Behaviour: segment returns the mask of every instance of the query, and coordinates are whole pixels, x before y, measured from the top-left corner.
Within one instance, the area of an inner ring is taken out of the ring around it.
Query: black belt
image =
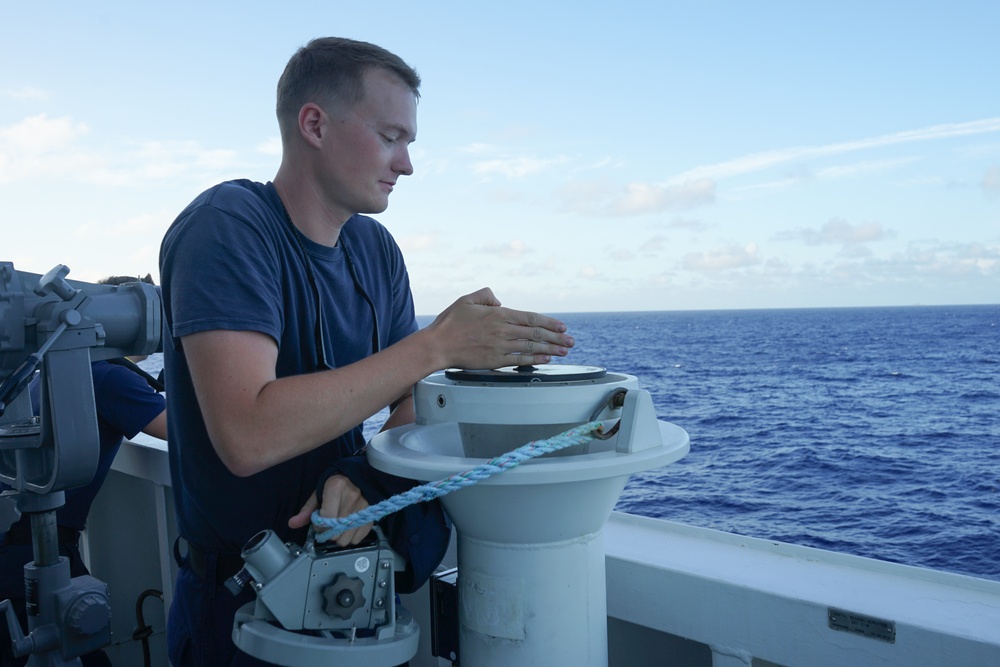
[[[9,546],[22,545],[28,545],[33,543],[31,530],[29,526],[14,524],[9,530],[3,540],[4,544]],[[62,526],[57,526],[57,537],[58,543],[77,547],[79,542],[80,534],[80,530]]]
[[[189,543],[187,550],[188,566],[199,578],[213,580],[218,585],[224,584],[226,580],[243,568],[244,562],[241,556],[235,554],[221,553],[214,553],[215,561],[214,571],[210,572],[209,561],[210,553],[204,551],[195,545]]]

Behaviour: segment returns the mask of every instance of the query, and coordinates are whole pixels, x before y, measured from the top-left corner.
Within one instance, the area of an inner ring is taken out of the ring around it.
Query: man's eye
[[[397,137],[389,135],[383,134],[382,133],[382,137],[385,142],[390,144],[395,143],[398,139]]]

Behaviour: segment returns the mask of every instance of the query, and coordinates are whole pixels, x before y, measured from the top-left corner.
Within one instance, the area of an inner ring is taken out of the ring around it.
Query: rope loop
[[[345,531],[373,523],[388,515],[411,505],[437,498],[515,467],[528,460],[570,447],[584,444],[595,438],[603,429],[601,421],[591,421],[546,439],[531,442],[473,468],[436,481],[429,482],[415,487],[346,517],[330,518],[321,516],[318,509],[312,513],[311,520],[316,532],[315,539],[319,543],[330,540]]]

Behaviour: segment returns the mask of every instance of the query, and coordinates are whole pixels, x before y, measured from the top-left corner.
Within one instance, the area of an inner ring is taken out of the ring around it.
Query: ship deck
[[[1000,666],[1000,582],[747,537],[615,512],[603,530],[605,543],[610,665],[634,667],[680,665],[687,667],[897,665]],[[144,590],[162,590],[164,599],[144,602],[144,620],[154,629],[149,639],[153,665],[165,666],[165,618],[176,568],[171,555],[176,533],[165,443],[142,436],[124,445],[92,510],[85,543],[94,576],[108,582],[112,597],[114,644],[107,650],[117,666],[142,664],[142,648],[131,636],[136,627],[135,603]],[[428,587],[402,601],[421,625],[420,652],[410,663],[413,667],[443,667],[451,662],[431,656],[431,625]],[[453,552],[442,566],[455,566]]]

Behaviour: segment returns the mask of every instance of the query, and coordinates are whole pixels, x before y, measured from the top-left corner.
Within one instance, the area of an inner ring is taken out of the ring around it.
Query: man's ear
[[[298,124],[300,133],[304,140],[310,145],[318,148],[321,145],[326,123],[328,118],[323,109],[314,103],[307,103],[300,109],[298,117]]]

